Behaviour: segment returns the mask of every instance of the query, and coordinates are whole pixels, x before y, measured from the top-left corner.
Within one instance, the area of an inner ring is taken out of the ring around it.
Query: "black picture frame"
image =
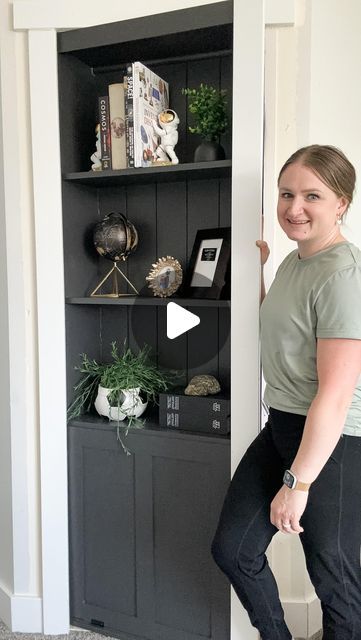
[[[197,231],[188,267],[186,272],[183,291],[183,296],[191,298],[212,299],[226,299],[230,297],[230,268],[231,246],[231,227],[220,227],[211,229],[203,229]]]

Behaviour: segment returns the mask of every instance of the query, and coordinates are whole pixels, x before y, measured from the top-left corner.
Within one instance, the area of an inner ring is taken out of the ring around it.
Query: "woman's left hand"
[[[284,485],[282,487],[276,495],[271,504],[270,519],[272,524],[278,528],[280,532],[298,534],[304,531],[300,523],[300,519],[306,507],[309,492],[297,490],[292,490]]]

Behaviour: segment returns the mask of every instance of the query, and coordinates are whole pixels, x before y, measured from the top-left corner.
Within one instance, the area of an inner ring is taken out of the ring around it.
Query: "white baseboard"
[[[314,596],[307,600],[303,601],[292,599],[286,600],[282,600],[283,610],[284,608],[286,622],[293,636],[297,638],[311,638],[322,628],[322,614],[319,600],[315,594]]]
[[[33,596],[15,595],[10,593],[4,586],[0,585],[0,617],[12,632],[37,633],[42,633],[43,629],[42,610],[42,601],[40,597]]]

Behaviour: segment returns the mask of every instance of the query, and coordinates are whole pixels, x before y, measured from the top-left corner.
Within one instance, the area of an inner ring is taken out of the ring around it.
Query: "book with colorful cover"
[[[124,85],[122,81],[121,83],[113,83],[108,86],[109,104],[110,134],[111,132],[111,155],[112,169],[118,170],[127,168],[126,147],[126,136],[125,113],[125,102]]]
[[[169,86],[167,82],[161,78],[142,63],[138,61],[132,64],[133,88],[134,136],[134,167],[143,167],[150,166],[156,160],[156,156],[155,152],[159,144],[159,138],[153,127],[153,122],[158,124],[158,114],[169,107]]]
[[[132,168],[134,167],[134,124],[133,101],[133,77],[132,64],[128,64],[126,70],[124,77],[125,105],[125,117],[126,139],[126,151],[127,167]]]
[[[99,97],[98,102],[99,121],[100,129],[100,139],[101,157],[102,169],[106,170],[112,168],[111,163],[111,141],[110,130],[109,107],[109,100],[108,95]]]

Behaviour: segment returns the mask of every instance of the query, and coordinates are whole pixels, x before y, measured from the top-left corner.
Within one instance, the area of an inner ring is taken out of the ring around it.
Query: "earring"
[[[340,225],[342,224],[342,218],[341,216],[337,216],[337,224]]]

